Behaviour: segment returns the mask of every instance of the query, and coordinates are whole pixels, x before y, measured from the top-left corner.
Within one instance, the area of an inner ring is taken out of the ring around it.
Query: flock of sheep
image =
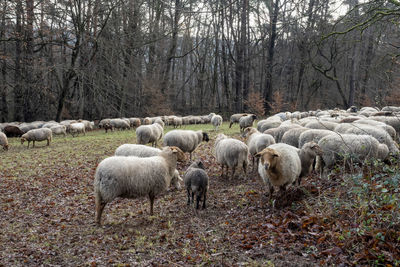
[[[250,114],[233,114],[230,119],[230,129],[234,123],[239,123],[242,140],[231,138],[221,133],[216,136],[214,147],[215,161],[222,166],[222,175],[228,175],[231,168],[231,178],[235,177],[235,172],[238,167],[246,174],[250,157],[254,167],[269,190],[269,196],[273,197],[274,187],[278,187],[283,193],[290,184],[300,185],[301,179],[315,169],[325,176],[332,167],[340,161],[359,163],[371,158],[386,160],[390,155],[399,156],[398,138],[400,131],[400,107],[387,106],[381,109],[366,107],[359,109],[352,107],[347,110],[321,110],[305,112],[279,113],[259,121],[256,128],[252,128],[257,116]],[[194,161],[187,169],[182,180],[177,169],[177,161],[186,161],[185,153],[189,153],[192,161],[192,153],[203,141],[208,142],[210,138],[207,132],[178,129],[171,130],[164,135],[164,125],[172,125],[176,128],[186,124],[211,123],[217,132],[223,121],[222,116],[213,113],[203,116],[189,116],[185,117],[167,116],[140,119],[136,118],[124,119],[106,119],[99,122],[98,126],[106,130],[136,128],[137,144],[124,144],[117,148],[114,156],[105,159],[98,165],[95,175],[94,186],[96,209],[96,223],[100,224],[104,206],[117,197],[127,198],[150,197],[150,214],[153,214],[154,199],[172,185],[179,189],[180,181],[184,181],[188,196],[188,204],[193,203],[196,195],[196,210],[201,200],[205,209],[209,178],[202,161]],[[95,124],[87,121],[64,122],[48,127],[45,123],[36,129],[30,129],[21,135],[21,141],[35,141],[46,140],[50,142],[54,127],[64,126],[64,131],[73,134],[84,133]],[[7,126],[19,127],[22,133],[30,124],[0,125],[0,129],[4,131]],[[6,134],[0,132],[0,143],[6,150],[8,146]],[[163,149],[155,148],[162,138]]]

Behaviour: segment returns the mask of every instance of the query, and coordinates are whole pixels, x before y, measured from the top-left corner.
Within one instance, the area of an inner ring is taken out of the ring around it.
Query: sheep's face
[[[21,146],[26,140],[26,138],[25,137],[21,137]]]
[[[195,162],[190,165],[189,168],[191,167],[194,168],[199,168],[204,170],[205,168],[205,167],[201,160],[199,160]]]
[[[183,180],[179,175],[179,173],[176,169],[173,177],[172,177],[170,185],[171,185],[177,189],[178,190],[182,189],[181,188],[181,184],[179,183],[183,181]]]
[[[204,141],[208,142],[209,141],[209,137],[207,133],[203,132],[203,141]]]
[[[256,154],[257,155],[255,156],[260,158],[260,162],[264,167],[267,171],[268,170],[275,167],[276,166],[280,156],[278,152],[275,150],[271,148],[267,148]]]
[[[3,145],[3,149],[7,151],[8,151],[9,147],[9,145],[7,144],[5,145]]]
[[[186,160],[186,156],[184,152],[178,147],[174,146],[169,147],[172,149],[173,152],[175,150],[176,151],[177,159],[178,161],[185,162]]]
[[[313,156],[322,156],[323,152],[320,146],[316,143],[312,141],[307,143],[303,146],[303,148],[305,151],[307,153]]]
[[[248,127],[243,131],[242,136],[243,138],[247,138],[253,133],[254,133],[256,129],[255,129],[251,127]]]
[[[256,120],[257,118],[257,116],[253,114],[252,117],[253,120]]]

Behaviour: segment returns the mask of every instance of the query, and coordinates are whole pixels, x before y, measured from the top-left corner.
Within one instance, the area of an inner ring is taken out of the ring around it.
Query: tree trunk
[[[16,7],[16,30],[15,53],[15,61],[14,82],[15,86],[14,87],[14,113],[13,120],[18,121],[24,121],[24,95],[22,85],[22,71],[21,67],[22,49],[22,41],[21,39],[23,35],[22,25],[23,9],[22,2],[21,0],[17,0]]]

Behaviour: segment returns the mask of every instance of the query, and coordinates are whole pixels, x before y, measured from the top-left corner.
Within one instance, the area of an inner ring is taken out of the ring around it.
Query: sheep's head
[[[254,114],[251,115],[251,116],[253,120],[253,121],[257,119],[257,116]]]
[[[280,157],[280,156],[279,152],[271,148],[266,148],[260,152],[256,154],[256,157],[260,158],[260,162],[264,167],[267,171],[268,170],[275,167]]]
[[[4,146],[3,144],[3,149],[7,151],[9,150],[9,146],[10,145],[6,144]]]
[[[175,169],[174,174],[172,177],[170,184],[171,185],[172,185],[178,190],[182,189],[181,188],[181,184],[179,183],[184,181],[183,180],[180,176],[178,170]]]
[[[247,138],[252,134],[258,131],[257,130],[257,129],[250,127],[248,127],[243,131],[242,136],[243,138]]]
[[[190,168],[199,168],[205,170],[205,167],[202,161],[200,160],[197,161],[192,163],[189,167]]]
[[[305,143],[301,149],[301,150],[309,155],[313,156],[314,157],[318,155],[318,156],[322,156],[323,152],[323,151],[320,146],[316,143],[312,141],[310,142]]]
[[[202,133],[203,137],[202,140],[208,142],[209,141],[209,137],[207,133],[205,132]]]
[[[26,139],[23,135],[21,138],[21,146],[26,140]]]
[[[170,150],[171,149],[174,151],[176,151],[177,159],[178,161],[185,162],[186,160],[186,156],[184,152],[178,147],[174,146],[170,146]]]

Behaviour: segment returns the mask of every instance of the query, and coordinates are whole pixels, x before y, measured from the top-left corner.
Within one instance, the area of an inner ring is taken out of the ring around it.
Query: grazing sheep
[[[66,130],[66,126],[62,125],[58,125],[50,127],[51,132],[52,130],[53,135],[62,135],[60,134],[64,135],[64,137],[67,135]]]
[[[8,150],[9,148],[7,136],[2,132],[0,132],[0,144],[3,148],[4,150]]]
[[[248,127],[252,127],[253,125],[254,120],[256,120],[257,116],[253,114],[249,114],[249,115],[244,116],[239,119],[240,132],[243,132],[244,129]]]
[[[94,186],[96,209],[96,223],[100,226],[102,213],[106,204],[118,197],[127,198],[135,198],[148,196],[150,200],[150,215],[153,215],[153,206],[155,197],[159,195],[169,187],[171,183],[177,183],[174,180],[177,161],[178,150],[168,147],[163,149],[159,156],[145,158],[141,158],[132,156],[128,157],[115,156],[104,159],[98,166],[95,173]]]
[[[257,129],[251,127],[247,127],[244,131],[242,136],[246,138],[246,143],[249,149],[249,152],[252,157],[252,161],[253,169],[255,165],[254,166],[255,155],[262,150],[270,145],[276,143],[272,135],[260,133]]]
[[[329,130],[314,129],[310,129],[310,130],[304,132],[300,134],[299,139],[299,148],[303,147],[304,144],[313,141],[317,143],[318,143],[319,140],[325,136],[332,134],[333,132]]]
[[[294,123],[290,123],[292,124],[285,124],[284,126],[280,126],[276,128],[272,128],[265,131],[263,133],[267,134],[271,134],[274,138],[276,142],[276,143],[280,143],[283,136],[285,132],[290,130],[294,128],[299,128],[303,127],[299,125]]]
[[[328,121],[317,120],[310,122],[305,125],[306,128],[315,129],[329,130],[333,131],[338,124],[339,123]]]
[[[118,119],[119,118],[115,119],[111,119],[110,122],[111,126],[116,129],[124,130],[126,129],[130,129],[130,122],[128,122],[122,119]]]
[[[330,167],[331,168],[338,160],[347,160],[350,156],[354,162],[360,163],[369,158],[377,158],[383,160],[388,156],[388,149],[385,144],[381,144],[373,137],[369,135],[341,134],[334,133],[324,137],[319,140],[318,144],[323,152],[321,157],[317,157],[316,169],[322,171],[325,175]]]
[[[139,127],[141,124],[141,122],[139,118],[129,118],[130,126],[133,127]]]
[[[35,129],[31,130],[26,133],[22,135],[21,140],[21,144],[22,144],[26,141],[28,141],[28,148],[31,141],[33,141],[33,147],[35,147],[35,141],[42,141],[47,140],[47,146],[49,146],[52,139],[52,132],[50,129],[46,128],[42,128],[38,129]]]
[[[8,137],[20,137],[25,133],[17,126],[12,125],[8,125],[4,127],[3,131],[6,135]]]
[[[248,154],[249,154],[247,145],[241,141],[236,139],[230,138],[223,134],[218,134],[215,144],[215,153],[216,161],[221,164],[222,170],[222,175],[224,175],[224,167],[227,166],[227,174],[230,168],[232,168],[232,178],[234,177],[236,166],[242,166],[244,174],[246,174],[246,170],[248,163]]]
[[[386,144],[388,148],[390,153],[396,154],[399,153],[398,145],[394,142],[390,135],[384,130],[380,128],[374,126],[359,124],[355,124],[352,128],[348,129],[345,133],[347,134],[368,135],[375,137],[378,141],[379,142],[383,144]]]
[[[83,123],[85,126],[85,132],[90,131],[94,130],[93,129],[93,125],[92,122],[91,122],[87,120],[81,120],[83,119],[79,120],[78,121],[78,122]]]
[[[206,194],[208,190],[209,184],[209,178],[207,174],[204,169],[206,169],[201,161],[198,161],[191,164],[186,171],[184,175],[184,182],[187,190],[188,200],[187,204],[190,205],[191,202],[194,203],[194,195],[196,195],[196,209],[199,209],[199,203],[203,198],[203,209],[207,208],[206,207]]]
[[[261,177],[264,182],[268,187],[269,191],[269,197],[271,198],[274,191],[274,186],[279,186],[282,191],[285,191],[287,186],[296,182],[300,175],[302,170],[301,161],[298,153],[298,149],[292,146],[282,143],[277,143],[279,144],[274,144],[266,148],[257,154],[257,156],[259,159],[258,171]]]
[[[400,107],[394,106],[386,106],[382,108],[381,111],[387,111],[398,112],[400,111]]]
[[[257,125],[257,129],[258,131],[263,132],[269,129],[276,128],[278,128],[281,124],[283,122],[279,121],[270,121],[262,120],[264,121],[260,121]]]
[[[229,128],[231,128],[231,126],[235,123],[239,123],[240,118],[249,115],[246,113],[237,113],[239,114],[235,114],[231,115],[230,119],[230,123]]]
[[[138,145],[139,144],[143,144],[152,143],[152,146],[156,147],[158,145],[157,142],[162,138],[163,134],[163,128],[160,124],[156,123],[149,125],[143,125],[139,126],[136,130],[136,136]]]
[[[322,150],[317,143],[316,143],[312,141],[311,142],[305,143],[302,148],[298,150],[298,152],[301,162],[301,172],[298,180],[298,184],[300,185],[302,177],[309,175],[312,170],[313,166],[313,164],[317,156],[321,156],[323,152]]]
[[[151,118],[147,117],[145,119],[144,117],[142,124],[144,125],[148,125],[152,124],[152,122]]]
[[[211,122],[214,127],[215,127],[215,131],[218,131],[218,127],[221,126],[223,119],[220,115],[214,115],[213,117],[212,115]]]
[[[114,155],[117,156],[127,156],[146,157],[157,156],[160,154],[162,150],[157,148],[151,147],[145,145],[137,144],[123,144],[117,148]],[[180,148],[176,147],[170,147],[172,148],[176,150],[177,150],[178,161],[186,161],[186,157],[184,153]]]
[[[68,132],[74,137],[79,135],[79,133],[84,133],[82,134],[86,135],[85,126],[83,123],[71,123],[68,128]]]
[[[166,146],[174,146],[179,147],[182,151],[191,153],[190,154],[190,161],[192,158],[192,153],[202,141],[204,141],[208,142],[209,138],[207,133],[202,131],[202,130],[197,131],[187,130],[173,130],[169,132],[164,136],[163,145]]]
[[[299,139],[301,134],[306,131],[310,129],[309,128],[301,127],[297,128],[294,128],[289,130],[284,133],[281,139],[281,142],[284,143],[291,145],[295,147],[299,147]]]
[[[387,124],[383,122],[377,121],[370,119],[360,119],[355,122],[355,124],[363,124],[371,126],[375,126],[380,128],[388,132],[388,133],[392,138],[392,139],[396,140],[396,138],[397,134],[395,129],[390,125]]]

